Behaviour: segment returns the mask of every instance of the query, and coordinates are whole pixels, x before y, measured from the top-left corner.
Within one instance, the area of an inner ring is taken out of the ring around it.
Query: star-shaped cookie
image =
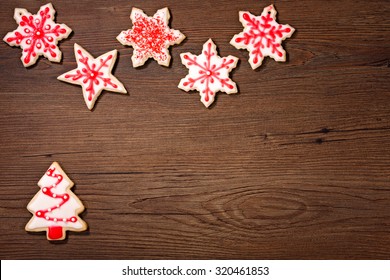
[[[121,93],[127,93],[127,92],[122,83],[113,76],[111,72],[117,56],[117,50],[113,50],[102,55],[95,59],[87,51],[77,44],[75,44],[74,47],[75,55],[77,62],[77,68],[59,76],[58,79],[62,81],[82,86],[84,99],[89,109],[92,110],[97,99],[103,90]]]
[[[227,57],[219,57],[214,42],[210,39],[203,45],[203,49],[201,54],[197,56],[190,53],[182,53],[181,56],[182,63],[189,69],[189,74],[181,80],[178,86],[181,89],[185,91],[195,90],[199,91],[201,98],[201,102],[208,108],[214,101],[216,93],[220,91],[229,94],[237,93],[237,86],[229,77],[229,73],[237,66],[238,58],[230,55]]]
[[[282,41],[291,37],[295,30],[294,28],[289,25],[285,25],[279,24],[276,20],[276,16],[277,12],[272,4],[264,9],[260,16],[255,16],[246,11],[240,11],[239,14],[240,21],[244,27],[243,32],[235,35],[231,40],[230,44],[234,46],[238,49],[247,49],[249,52],[249,62],[252,68],[255,69],[261,66],[264,58],[268,56],[272,58],[276,61],[282,62],[286,61],[286,53],[282,46]]]
[[[170,16],[168,8],[161,9],[156,12],[153,17],[149,17],[141,10],[134,7],[132,10],[130,17],[133,24],[132,29],[123,31],[117,36],[117,40],[124,45],[132,46],[134,49],[132,57],[133,67],[138,67],[143,65],[150,58],[152,58],[158,62],[158,64],[168,67],[170,63],[171,56],[170,56],[168,48],[172,45],[181,43],[186,38],[179,30],[170,29],[168,25]]]
[[[58,24],[54,22],[56,12],[51,3],[41,6],[37,14],[33,15],[25,9],[16,8],[14,14],[14,18],[19,26],[16,30],[8,33],[3,39],[8,45],[20,47],[23,50],[21,59],[24,66],[28,67],[36,63],[38,57],[42,55],[52,62],[60,62],[61,60],[62,54],[57,45],[60,40],[67,38],[72,31],[66,24]]]

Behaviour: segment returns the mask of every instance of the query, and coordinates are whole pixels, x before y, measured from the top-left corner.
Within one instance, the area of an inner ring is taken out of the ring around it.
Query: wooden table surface
[[[25,69],[20,61],[21,49],[0,43],[0,259],[321,259],[390,259],[390,1],[274,1],[280,23],[289,24],[297,29],[293,37],[283,42],[288,54],[287,63],[278,63],[268,57],[257,71],[250,70],[247,51],[236,49],[228,43],[233,35],[242,31],[237,12],[244,9],[258,15],[271,2],[242,0],[206,1],[52,1],[57,13],[57,21],[73,28],[73,35],[59,43],[64,57],[60,65],[41,58],[35,66]],[[48,242],[44,233],[30,234],[23,230],[31,215],[25,207],[38,190],[37,182],[53,161],[58,161],[76,185],[73,190],[87,208],[81,217],[90,225],[86,233],[69,233],[66,240],[57,244]],[[131,28],[130,11],[134,5],[152,16],[157,9],[167,6],[171,12],[171,27],[187,35],[185,42],[170,49],[173,60],[168,69],[151,60],[138,70],[131,67],[132,49],[121,45],[115,38],[121,31]],[[189,72],[181,63],[179,55],[183,52],[200,53],[203,43],[211,37],[218,46],[221,56],[233,55],[240,58],[239,66],[231,73],[240,88],[237,95],[218,94],[215,104],[209,110],[204,107],[197,92],[187,93],[177,88],[179,81]],[[73,50],[73,43],[78,43],[96,57],[115,48],[120,53],[114,73],[130,94],[102,93],[92,113],[85,106],[80,87],[58,81],[56,77],[76,67]],[[44,1],[5,1],[0,10],[0,36],[15,29],[14,7],[25,8],[35,14]]]

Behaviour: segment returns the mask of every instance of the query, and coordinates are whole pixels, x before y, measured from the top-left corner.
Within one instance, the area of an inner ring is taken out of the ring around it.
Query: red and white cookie
[[[238,49],[247,49],[249,52],[249,62],[252,68],[255,69],[261,66],[263,60],[267,55],[277,61],[286,61],[286,53],[281,44],[283,40],[292,36],[295,30],[294,28],[289,25],[283,25],[276,22],[276,16],[277,12],[272,4],[264,9],[260,16],[255,16],[246,11],[239,11],[239,18],[244,27],[243,31],[233,37],[230,43]]]
[[[153,17],[149,17],[141,10],[134,7],[132,10],[130,17],[133,24],[132,29],[121,32],[117,37],[117,39],[121,44],[131,46],[134,48],[132,59],[133,67],[138,67],[143,65],[150,58],[152,58],[158,62],[158,64],[168,67],[171,59],[168,48],[172,45],[181,43],[186,38],[179,30],[170,29],[168,25],[170,16],[168,8],[161,9],[156,12]]]
[[[66,82],[82,86],[84,99],[89,109],[92,110],[97,99],[103,90],[121,93],[127,93],[127,92],[122,83],[113,76],[111,72],[117,57],[117,50],[110,51],[100,56],[96,59],[80,46],[75,43],[74,49],[78,67],[64,74],[60,75],[57,79]]]
[[[227,57],[219,57],[214,42],[210,39],[203,45],[203,49],[201,54],[197,56],[190,53],[182,53],[181,56],[182,63],[189,69],[189,74],[181,80],[178,86],[181,89],[187,92],[191,90],[198,90],[201,96],[201,102],[208,108],[214,101],[216,93],[220,91],[228,94],[237,93],[237,89],[236,85],[229,77],[229,73],[237,66],[238,58],[230,55]]]
[[[43,6],[41,6],[37,14],[32,15],[25,9],[16,8],[14,14],[14,18],[19,26],[16,30],[8,33],[3,39],[8,45],[20,47],[23,50],[21,59],[24,66],[27,67],[36,63],[38,57],[42,55],[52,62],[60,62],[61,60],[62,54],[57,45],[60,40],[67,38],[72,31],[66,24],[58,24],[54,22],[56,12],[51,3],[50,3]]]
[[[47,240],[62,240],[66,238],[66,231],[74,231],[78,232],[87,230],[87,225],[78,215],[84,211],[84,206],[74,193],[70,190],[74,184],[68,177],[57,162],[54,162],[43,176],[38,183],[40,190],[29,203],[27,209],[34,215],[27,224],[24,230],[32,232],[47,231]]]

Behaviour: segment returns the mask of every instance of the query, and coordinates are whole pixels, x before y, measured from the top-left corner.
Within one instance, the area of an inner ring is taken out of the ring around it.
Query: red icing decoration
[[[49,226],[48,229],[48,238],[51,240],[56,240],[63,239],[63,228],[60,226]]]
[[[218,71],[223,68],[229,69],[235,62],[233,59],[229,59],[223,58],[221,65],[211,64],[211,57],[218,55],[212,51],[212,44],[210,41],[207,45],[207,49],[203,53],[206,58],[206,61],[203,65],[197,62],[197,57],[195,56],[192,58],[186,54],[182,57],[188,61],[188,66],[195,66],[199,68],[199,76],[195,78],[189,77],[183,82],[183,86],[188,87],[194,87],[195,83],[199,81],[201,84],[205,84],[204,90],[201,91],[205,96],[205,101],[208,102],[209,100],[209,95],[215,95],[214,91],[210,89],[210,84],[217,82],[222,86],[220,87],[226,87],[230,89],[234,88],[233,84],[229,83],[231,80],[228,78],[222,78],[219,76],[220,74]]]
[[[42,191],[45,195],[55,199],[60,199],[60,202],[52,207],[45,209],[36,211],[35,215],[39,218],[42,218],[48,221],[61,222],[71,222],[73,223],[77,221],[77,217],[74,216],[70,217],[50,217],[46,215],[48,213],[53,211],[54,210],[59,208],[67,202],[68,202],[70,197],[68,193],[61,194],[57,194],[52,192],[52,189],[56,188],[56,186],[62,182],[63,178],[64,177],[60,174],[55,174],[55,167],[51,168],[49,168],[46,174],[46,175],[57,179],[56,183],[50,186],[42,187]],[[49,228],[49,237],[50,235],[50,226]],[[53,239],[59,239],[57,238],[50,238]],[[61,236],[62,234],[62,229],[61,231]]]
[[[171,29],[169,26],[169,22],[170,14],[168,8],[159,9],[151,18],[140,9],[133,7],[131,13],[130,18],[133,24],[132,28],[122,32],[117,36],[117,40],[122,44],[127,46],[131,46],[134,48],[132,58],[133,67],[141,67],[150,58],[156,60],[158,64],[168,67],[170,63],[171,57],[169,51],[169,47],[175,44],[179,44],[183,41],[185,37],[179,30]]]
[[[168,58],[164,50],[171,44],[169,43],[175,42],[180,36],[175,36],[173,31],[169,29],[162,19],[158,17],[146,17],[142,15],[136,14],[132,29],[125,31],[124,39],[130,43],[136,45],[137,51],[135,54],[137,59],[142,59],[145,57],[151,56],[156,59],[164,61]]]
[[[82,79],[82,83],[87,84],[86,91],[89,92],[88,99],[90,101],[92,100],[93,96],[96,92],[93,86],[101,84],[102,81],[105,87],[109,85],[116,89],[119,86],[112,82],[110,78],[103,77],[104,73],[100,71],[102,68],[109,67],[108,63],[114,56],[110,55],[105,59],[100,59],[98,67],[95,63],[89,64],[89,58],[83,55],[82,50],[77,50],[77,53],[80,57],[78,61],[84,65],[81,70],[77,70],[75,74],[66,74],[64,78],[70,78],[74,81]]]
[[[258,57],[264,57],[261,49],[266,48],[271,48],[272,53],[276,52],[278,56],[282,57],[284,55],[277,49],[281,45],[275,42],[276,37],[282,38],[284,33],[288,33],[292,30],[289,28],[284,28],[280,23],[276,29],[275,26],[271,26],[270,22],[274,21],[270,14],[268,14],[265,16],[261,16],[261,22],[255,18],[251,18],[249,14],[245,13],[243,17],[251,28],[251,32],[245,32],[243,37],[236,38],[236,42],[238,43],[243,41],[247,45],[251,43],[255,45],[255,50],[251,53],[255,54],[254,63],[258,63]]]
[[[24,47],[23,52],[23,63],[26,65],[30,63],[31,59],[37,57],[37,52],[42,50],[45,55],[49,55],[53,58],[57,57],[58,48],[56,44],[58,40],[67,37],[68,27],[63,24],[57,24],[53,22],[54,18],[50,13],[51,13],[52,6],[49,4],[51,8],[46,7],[36,15],[23,15],[20,20],[19,27],[25,27],[16,29],[13,34],[9,33],[5,38],[6,42],[10,43],[14,42],[13,45],[20,46],[23,42],[30,47]],[[51,22],[47,23],[48,19]]]
[[[242,12],[242,19],[244,27],[244,31],[234,37],[234,39],[230,42],[234,45],[237,44],[244,44],[251,53],[250,61],[253,69],[260,66],[264,57],[272,54],[277,61],[284,61],[283,56],[284,58],[285,53],[281,45],[282,40],[288,37],[290,37],[295,30],[288,25],[283,25],[276,22],[276,12],[272,5],[266,8],[265,8],[261,16],[255,16],[247,12]],[[239,45],[238,48],[243,48]]]

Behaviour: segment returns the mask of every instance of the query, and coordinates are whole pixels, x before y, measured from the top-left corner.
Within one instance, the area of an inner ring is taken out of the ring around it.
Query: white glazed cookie
[[[283,25],[276,22],[276,16],[277,12],[272,4],[264,9],[260,16],[255,16],[246,11],[239,11],[239,18],[244,27],[243,31],[233,37],[230,43],[238,49],[247,49],[249,52],[249,62],[252,68],[255,69],[261,66],[263,60],[267,55],[275,60],[283,62],[286,61],[286,53],[281,44],[283,40],[292,36],[295,30],[294,28],[289,25]]]
[[[130,17],[133,24],[132,29],[121,32],[117,37],[117,39],[121,44],[131,46],[134,48],[132,59],[133,67],[138,67],[143,65],[150,58],[152,58],[158,62],[158,64],[168,67],[171,59],[168,48],[172,45],[181,43],[186,38],[179,30],[170,29],[168,25],[170,16],[168,8],[161,9],[156,12],[153,17],[149,17],[141,10],[137,8],[133,8]]]
[[[223,57],[219,57],[214,42],[210,39],[203,45],[203,49],[201,54],[197,56],[190,53],[182,53],[181,56],[182,63],[189,69],[189,74],[181,80],[178,86],[181,89],[187,92],[191,90],[198,90],[201,96],[201,101],[207,108],[214,102],[215,96],[218,91],[224,92],[228,94],[237,93],[237,89],[236,85],[229,77],[229,72],[237,66],[238,58],[233,56]]]
[[[42,55],[52,62],[60,62],[61,60],[62,54],[57,45],[60,40],[67,38],[72,31],[66,24],[58,24],[54,22],[56,12],[51,3],[50,3],[43,6],[41,6],[37,14],[32,15],[25,9],[16,8],[14,14],[14,18],[19,26],[13,31],[8,33],[3,39],[8,45],[20,47],[23,50],[21,59],[24,66],[27,67],[36,63],[38,57]]]
[[[66,231],[74,231],[78,232],[87,230],[87,225],[78,215],[85,210],[82,203],[70,189],[73,187],[73,183],[61,168],[57,162],[54,162],[43,176],[38,183],[38,185],[41,189],[28,204],[27,208],[33,215],[25,228],[26,231],[34,232],[47,231],[47,240],[62,240],[66,238]]]
[[[127,92],[122,83],[113,76],[111,72],[117,57],[117,50],[110,51],[96,58],[92,57],[87,51],[77,44],[75,44],[74,49],[78,67],[64,74],[60,75],[57,79],[66,82],[82,86],[84,99],[89,109],[92,110],[97,99],[103,90],[121,93],[127,93]]]

